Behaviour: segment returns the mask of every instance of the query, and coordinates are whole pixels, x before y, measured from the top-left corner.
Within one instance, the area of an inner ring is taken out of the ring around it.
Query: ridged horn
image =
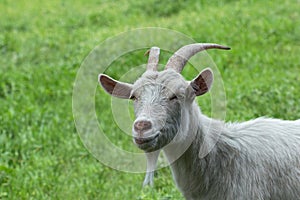
[[[201,51],[209,49],[217,49],[230,50],[230,47],[223,46],[218,44],[208,43],[197,43],[193,44],[190,44],[182,47],[173,54],[168,61],[166,65],[165,69],[169,69],[172,68],[178,72],[180,74],[187,62],[192,56]]]
[[[158,64],[159,60],[160,48],[156,47],[153,47],[145,53],[145,56],[149,54],[149,56],[147,66],[147,70],[150,70],[157,71]]]

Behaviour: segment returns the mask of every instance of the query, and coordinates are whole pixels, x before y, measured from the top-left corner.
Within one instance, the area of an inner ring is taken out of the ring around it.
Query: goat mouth
[[[159,132],[157,133],[153,136],[145,138],[142,138],[134,137],[134,140],[137,145],[142,145],[150,143],[158,138],[159,134]]]

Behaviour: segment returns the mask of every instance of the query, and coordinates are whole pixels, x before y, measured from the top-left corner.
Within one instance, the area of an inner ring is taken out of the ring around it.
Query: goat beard
[[[147,164],[147,168],[145,178],[143,183],[143,187],[147,185],[153,186],[154,184],[154,174],[156,167],[160,150],[156,150],[158,151],[150,152],[145,152],[146,156]]]

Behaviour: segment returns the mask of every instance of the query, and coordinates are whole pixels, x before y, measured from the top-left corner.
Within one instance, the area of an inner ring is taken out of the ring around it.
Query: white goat
[[[294,121],[287,121],[276,119],[259,118],[243,123],[227,123],[204,116],[201,112],[195,100],[196,96],[202,95],[209,91],[213,81],[213,72],[209,69],[204,70],[191,82],[186,82],[180,73],[190,57],[202,50],[214,48],[225,49],[229,48],[215,44],[192,44],[180,48],[169,60],[164,71],[158,72],[157,69],[159,53],[159,47],[151,48],[146,72],[133,84],[121,83],[103,74],[99,74],[99,80],[102,86],[109,94],[121,98],[132,99],[134,103],[136,119],[132,129],[134,141],[138,147],[147,152],[148,164],[147,168],[148,172],[143,184],[152,183],[153,175],[159,150],[162,149],[170,163],[173,176],[178,187],[186,199],[224,200],[295,200],[300,199],[300,120]],[[202,153],[208,150],[207,155]],[[183,150],[182,154],[177,155]]]

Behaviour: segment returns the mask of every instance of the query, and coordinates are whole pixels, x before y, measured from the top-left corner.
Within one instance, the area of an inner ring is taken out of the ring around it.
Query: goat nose
[[[142,120],[144,121],[138,121],[134,123],[134,130],[137,132],[142,133],[152,128],[152,125],[150,121],[146,121]]]

